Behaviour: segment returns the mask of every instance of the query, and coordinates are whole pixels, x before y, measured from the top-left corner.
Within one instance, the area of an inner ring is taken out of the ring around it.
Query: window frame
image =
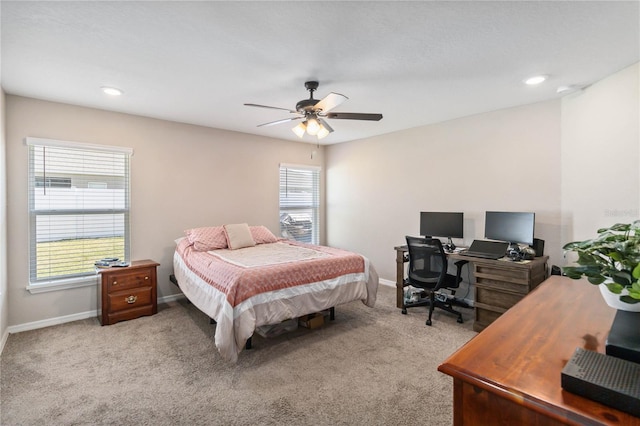
[[[30,293],[37,293],[98,285],[98,275],[95,271],[82,273],[81,275],[56,277],[37,280],[37,251],[37,235],[36,222],[38,216],[73,215],[124,214],[124,241],[125,259],[129,259],[131,243],[130,232],[131,184],[131,157],[133,153],[133,148],[85,143],[41,138],[27,137],[24,144],[28,147],[28,201],[27,205],[29,226],[29,233],[28,284],[26,288]],[[33,150],[37,147],[54,147],[60,149],[79,150],[87,152],[98,152],[114,154],[122,154],[124,158],[124,208],[118,209],[109,208],[91,209],[68,209],[63,210],[47,209],[35,210],[35,190],[43,187],[38,185],[38,181],[35,176],[36,171],[34,163],[34,155]]]
[[[284,170],[293,170],[307,172],[311,172],[312,188],[312,199],[310,204],[284,207],[285,211],[298,210],[311,210],[312,219],[311,234],[311,239],[310,243],[316,245],[320,244],[320,223],[321,197],[320,193],[321,189],[321,167],[310,165],[290,164],[282,163],[279,167],[279,191],[278,195],[279,207],[279,218],[283,213],[283,208],[280,187],[281,189],[283,183],[282,176]],[[282,230],[282,224],[280,221],[280,235],[284,238],[286,238]]]

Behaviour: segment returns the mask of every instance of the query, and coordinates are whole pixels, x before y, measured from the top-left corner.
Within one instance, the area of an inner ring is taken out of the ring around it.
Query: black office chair
[[[461,281],[461,268],[468,262],[463,260],[456,262],[457,272],[455,276],[447,273],[448,263],[447,257],[439,239],[406,236],[408,248],[409,265],[408,276],[404,281],[403,287],[410,286],[422,289],[420,301],[408,302],[404,296],[402,314],[407,314],[407,308],[422,306],[429,306],[429,315],[425,325],[432,326],[431,319],[435,306],[458,316],[457,323],[463,323],[462,314],[452,308],[453,296]],[[452,297],[440,292],[443,288],[449,290]]]

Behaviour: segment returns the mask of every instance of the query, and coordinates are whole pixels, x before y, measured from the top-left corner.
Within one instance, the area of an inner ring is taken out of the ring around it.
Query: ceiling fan
[[[338,119],[361,120],[378,121],[382,119],[382,114],[368,113],[329,112],[334,108],[338,106],[348,99],[346,96],[333,92],[319,100],[313,98],[313,94],[317,89],[320,84],[316,81],[307,81],[304,86],[310,93],[309,99],[305,99],[298,102],[294,110],[284,108],[248,103],[244,103],[247,106],[283,110],[295,115],[295,116],[258,125],[258,127],[269,126],[299,120],[304,120],[292,129],[297,136],[301,138],[306,134],[317,136],[318,139],[322,139],[334,131],[324,119]]]

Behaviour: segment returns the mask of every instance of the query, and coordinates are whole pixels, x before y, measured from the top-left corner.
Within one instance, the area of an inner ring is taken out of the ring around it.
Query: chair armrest
[[[454,263],[457,269],[456,274],[456,278],[459,283],[462,279],[461,274],[462,267],[468,263],[470,262],[466,260],[459,260]]]

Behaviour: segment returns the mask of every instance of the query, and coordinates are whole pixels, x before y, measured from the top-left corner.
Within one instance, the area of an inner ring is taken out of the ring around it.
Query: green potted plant
[[[577,279],[585,276],[591,284],[599,285],[603,296],[609,305],[617,309],[640,312],[640,219],[629,224],[616,224],[608,228],[597,229],[598,237],[588,240],[571,242],[564,245],[563,250],[577,253],[577,266],[567,266],[563,268],[563,274],[570,278]]]

